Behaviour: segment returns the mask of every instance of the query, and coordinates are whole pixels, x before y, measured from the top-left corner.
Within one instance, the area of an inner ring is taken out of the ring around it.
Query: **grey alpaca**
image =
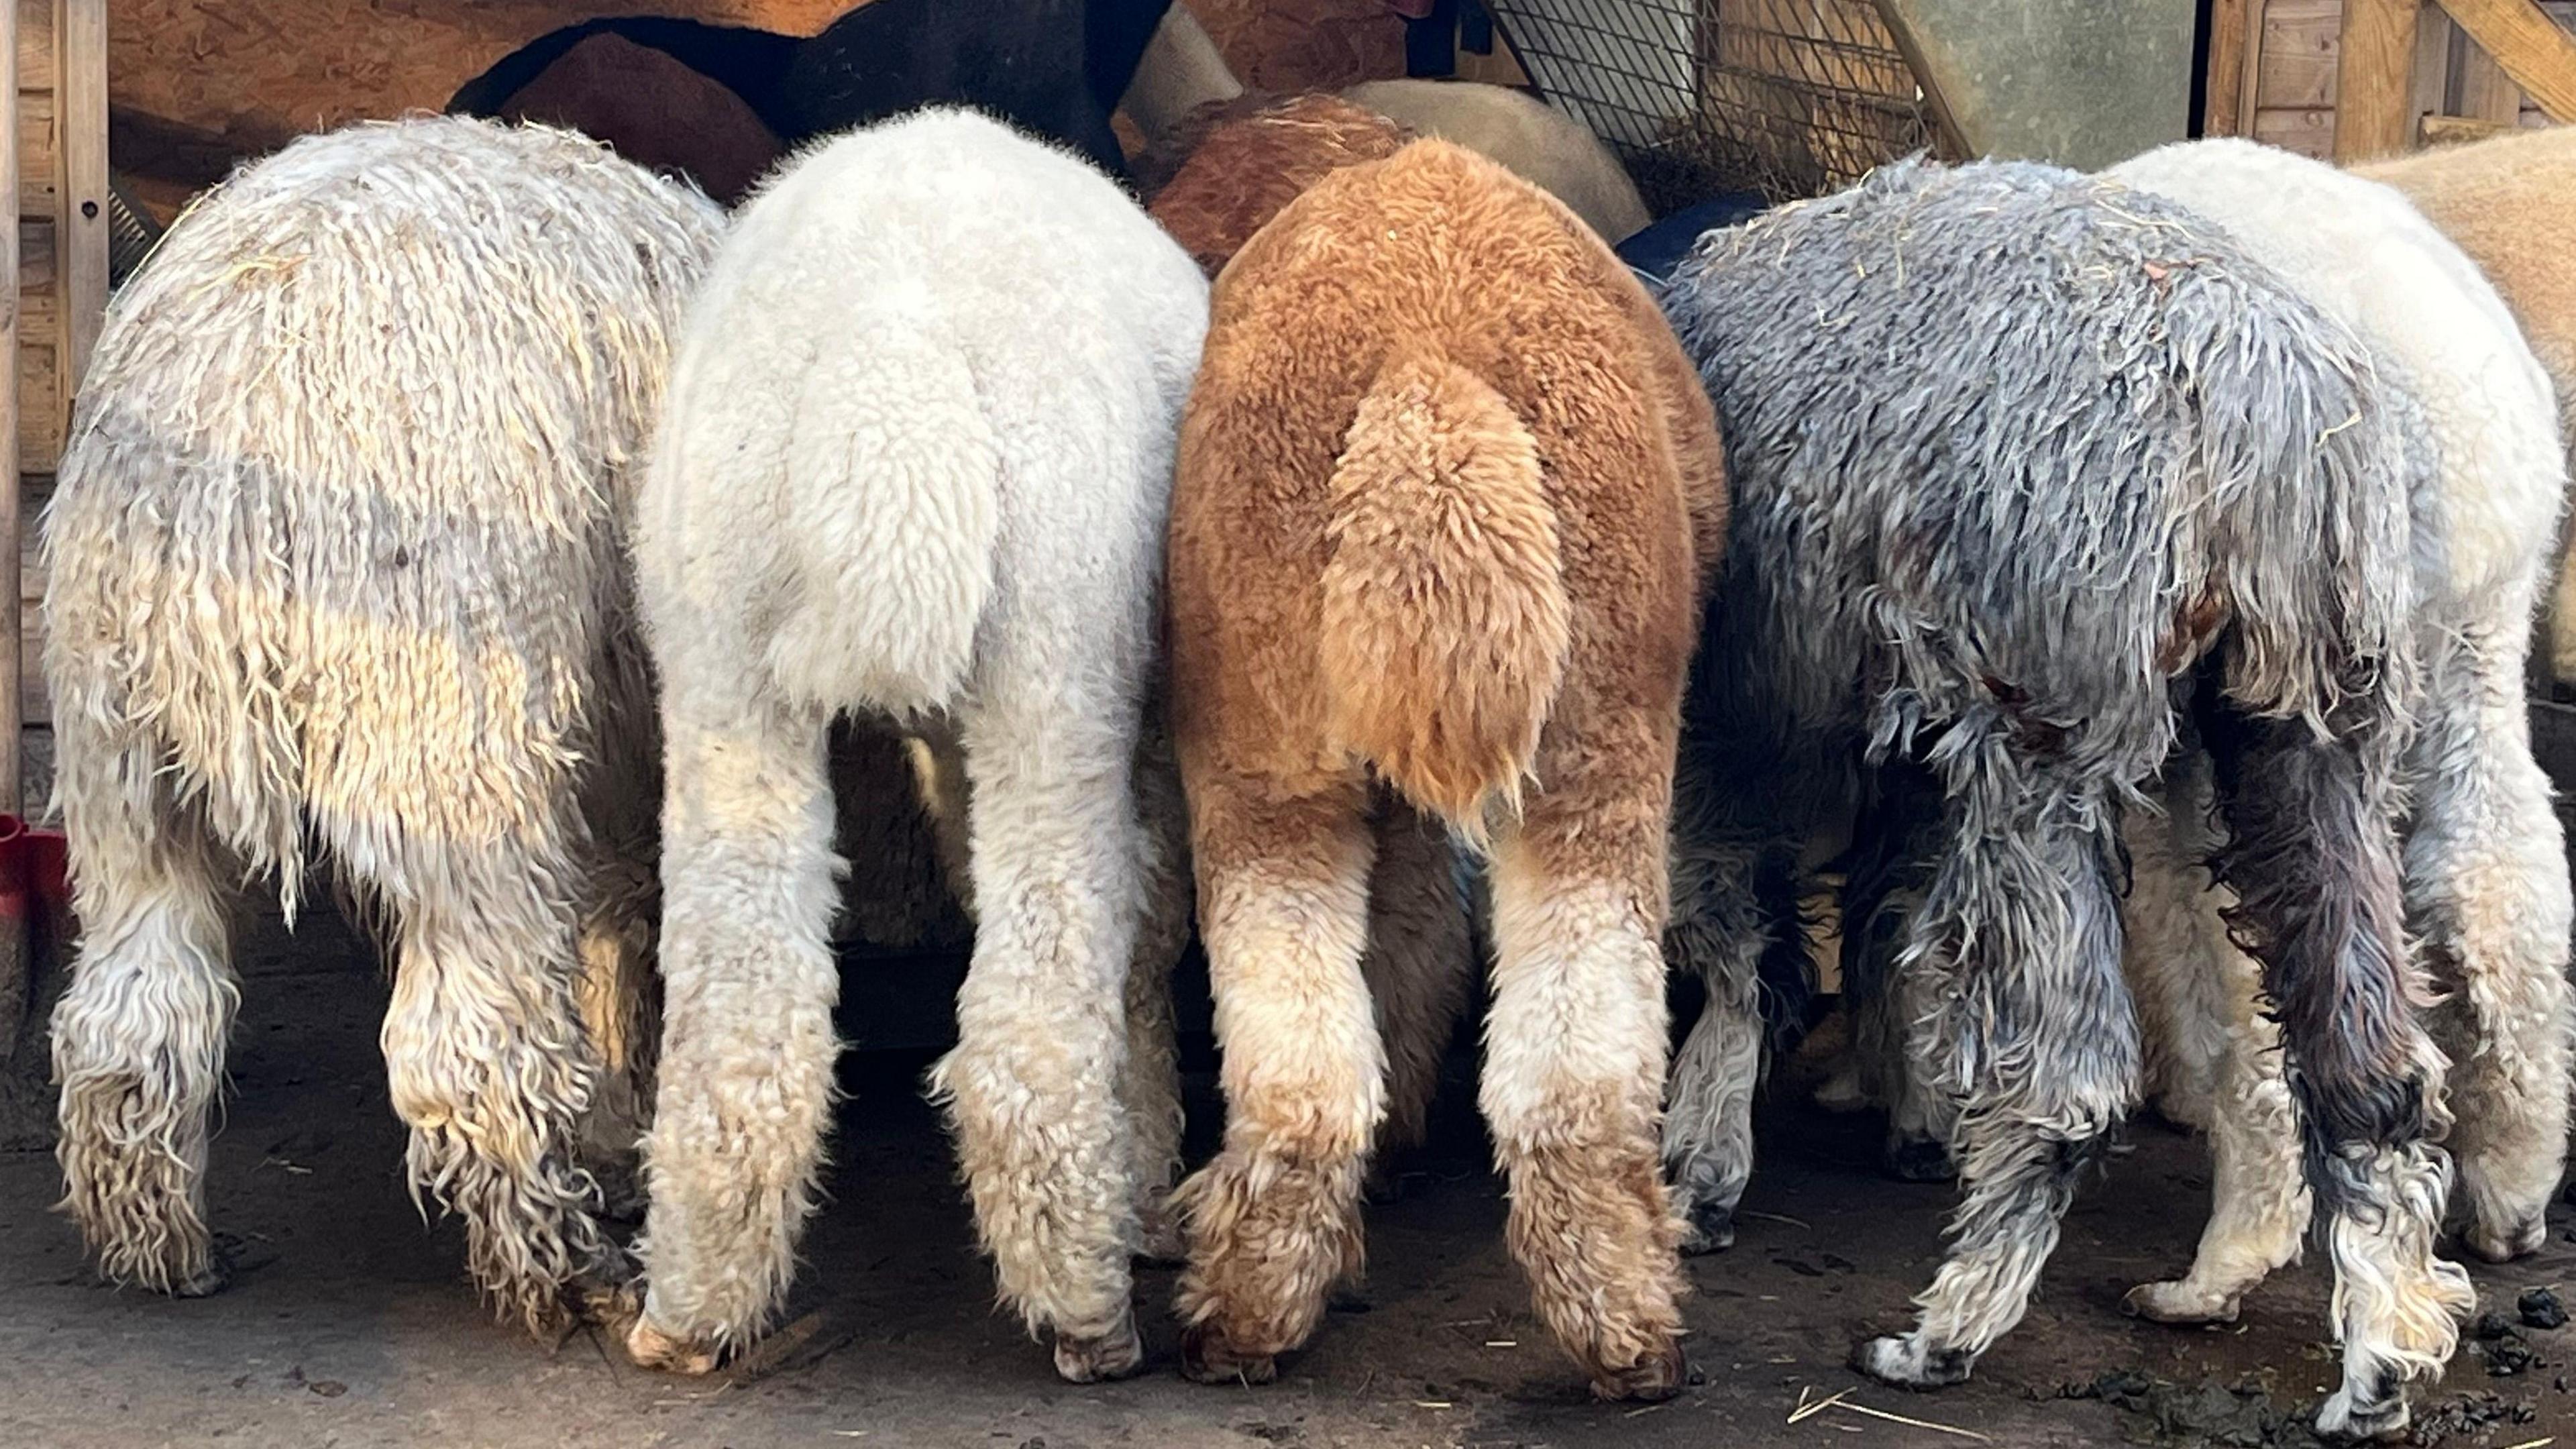
[[[2360,342],[2179,206],[2033,163],[1901,164],[1846,192],[1704,238],[1661,299],[1721,413],[1735,490],[1735,534],[1709,613],[1683,746],[1670,954],[1708,980],[1710,1005],[1680,1060],[1666,1130],[1667,1159],[1702,1230],[1721,1227],[1750,1165],[1742,1102],[1759,1059],[1756,968],[1794,926],[1765,882],[1818,825],[1847,814],[1865,772],[1898,763],[1927,769],[1941,800],[1933,867],[1900,936],[1891,990],[1963,1175],[1950,1256],[1921,1297],[1915,1330],[1861,1345],[1859,1367],[1913,1388],[1956,1382],[2021,1315],[2079,1178],[2137,1092],[2139,1033],[2121,971],[2119,824],[2194,717],[2212,750],[2231,841],[2217,863],[2280,1012],[2305,1134],[2306,1169],[2335,1250],[2347,1379],[2320,1415],[2325,1430],[2367,1430],[2402,1415],[2401,1380],[2439,1371],[2466,1283],[2430,1251],[2448,1185],[2435,1051],[2402,937],[2393,775],[2419,688],[2407,478],[2422,460],[2401,398],[2380,387]]]

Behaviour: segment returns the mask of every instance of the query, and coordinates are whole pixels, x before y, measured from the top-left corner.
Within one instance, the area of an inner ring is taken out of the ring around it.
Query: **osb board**
[[[2321,158],[2331,158],[2342,0],[2271,0],[2265,5],[2254,133],[2259,140]],[[2565,27],[2576,31],[2576,0],[2543,0],[2541,8]],[[2523,125],[2546,125],[2546,120],[2525,96],[2519,114]],[[2423,29],[2440,34],[2448,24],[2429,12]]]
[[[540,34],[607,14],[656,14],[809,35],[856,5],[856,0],[499,0],[109,0],[109,66],[111,107],[164,145],[195,144],[217,160],[197,159],[220,175],[223,160],[270,150],[297,134],[361,119],[443,107],[461,84]]]
[[[1363,80],[1404,75],[1404,24],[1382,0],[1185,0],[1218,45],[1229,66],[1248,87],[1274,91],[1339,88]]]

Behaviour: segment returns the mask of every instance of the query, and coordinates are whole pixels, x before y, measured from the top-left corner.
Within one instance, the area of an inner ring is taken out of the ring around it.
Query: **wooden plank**
[[[31,92],[50,93],[54,85],[54,0],[10,0],[18,10],[19,29],[15,47],[21,97]]]
[[[2266,108],[2257,112],[2251,134],[2256,140],[2320,160],[2330,159],[2332,153],[2335,112],[2319,108]]]
[[[2561,29],[2534,0],[2440,0],[2452,17],[2554,121],[2576,123],[2576,37]]]
[[[2410,136],[2424,116],[2451,113],[2449,93],[2454,47],[2463,40],[2460,31],[2431,0],[2419,4],[2417,33],[2409,97]]]
[[[1933,121],[1941,155],[1951,159],[1968,159],[1978,153],[1968,145],[1965,132],[1937,84],[1918,41],[1889,0],[1873,0],[1878,16],[1921,90],[1925,107]]]
[[[2427,146],[2451,145],[2485,139],[2514,129],[2513,124],[2468,117],[2431,114],[2423,117],[2421,123],[2421,142]]]
[[[53,217],[56,192],[55,161],[55,99],[51,92],[21,92],[16,109],[20,128],[17,138],[19,215]]]
[[[2260,49],[2258,78],[2253,108],[2331,108],[2334,100],[2341,11],[2339,0],[2272,0],[2265,8],[2258,43]]]
[[[2202,133],[2207,136],[2240,135],[2247,67],[2246,60],[2256,27],[2255,0],[2212,0],[2206,57]]]
[[[2249,136],[2253,133],[2256,114],[2259,107],[2270,7],[2269,0],[2250,0],[2249,21],[2238,86],[2237,108],[2232,135]]]
[[[61,195],[56,243],[63,325],[60,367],[65,419],[102,325],[108,293],[110,207],[108,153],[107,0],[60,0],[57,42],[58,173]],[[50,473],[54,461],[46,458],[40,467]]]
[[[0,438],[10,450],[6,488],[0,488],[0,810],[20,814],[22,805],[21,755],[23,711],[20,678],[26,655],[21,634],[24,616],[20,594],[22,460],[16,452],[20,315],[17,295],[20,226],[0,226],[0,276],[9,279],[10,289],[5,307],[0,308],[0,393]],[[17,193],[18,139],[18,67],[0,65],[0,196]],[[20,5],[0,2],[0,55],[16,56]]]
[[[2404,151],[2413,139],[2415,127],[2410,98],[2420,0],[2345,0],[2338,42],[2334,161],[2346,165]]]

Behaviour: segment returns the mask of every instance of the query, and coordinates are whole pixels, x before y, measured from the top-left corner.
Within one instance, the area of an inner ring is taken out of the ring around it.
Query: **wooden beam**
[[[60,175],[60,226],[56,242],[61,292],[63,337],[61,384],[66,410],[76,394],[99,333],[107,300],[110,241],[108,174],[107,0],[59,0],[57,27],[57,132]]]
[[[20,135],[18,66],[0,63],[0,196],[8,199],[7,225],[0,227],[0,277],[6,277],[6,294],[0,297],[0,455],[7,463],[6,488],[0,488],[0,810],[22,814],[21,577],[21,506],[24,498],[19,451],[20,264],[18,219]],[[19,4],[17,0],[0,0],[0,57],[16,58]],[[0,1029],[14,1030],[16,1023],[0,1023]]]
[[[2555,123],[2576,122],[2576,38],[2553,22],[2533,0],[2439,0],[2448,14]]]
[[[2421,124],[2421,137],[2423,144],[2429,147],[2477,141],[2508,133],[2516,129],[2514,125],[2477,118],[2434,114],[2423,116]]]
[[[2411,102],[2420,0],[2346,0],[2341,20],[2333,160],[2345,165],[2402,152],[2409,147],[2416,127]]]
[[[2216,137],[2242,134],[2240,128],[2247,77],[2245,59],[2255,40],[2250,32],[2260,25],[2255,0],[2212,0],[2205,70],[2202,135]]]
[[[1936,81],[1922,49],[1905,18],[1889,0],[1874,0],[1875,9],[1922,93],[1925,106],[1933,121],[1943,159],[1962,161],[1973,159],[1979,154],[1969,143],[1964,131]]]
[[[2522,92],[2483,47],[2468,39],[2464,32],[2455,56],[2457,115],[2463,118],[2492,122],[2508,128],[2516,123],[2523,100]]]
[[[2270,0],[2249,0],[2248,21],[2241,74],[2235,135],[2250,138],[2254,136],[2256,117],[2262,101],[2261,90]]]

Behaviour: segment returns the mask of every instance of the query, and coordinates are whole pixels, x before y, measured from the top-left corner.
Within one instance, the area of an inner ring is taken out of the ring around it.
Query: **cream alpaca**
[[[238,985],[227,960],[226,895],[244,872],[275,873],[290,914],[303,896],[308,846],[384,915],[396,965],[383,1038],[395,1109],[410,1126],[414,1190],[466,1217],[472,1271],[505,1312],[543,1333],[560,1321],[565,1286],[617,1260],[592,1223],[593,1183],[572,1161],[575,1129],[597,1086],[596,1046],[619,1066],[641,1066],[610,1003],[632,1001],[646,821],[611,809],[650,767],[637,733],[650,724],[616,534],[684,295],[712,253],[720,221],[712,205],[566,132],[436,118],[299,140],[192,208],[110,308],[44,533],[51,578],[45,668],[57,707],[58,783],[86,935],[53,1028],[68,1206],[111,1276],[186,1295],[220,1283],[202,1204],[206,1136]],[[576,1002],[601,1009],[588,1044]]]
[[[691,316],[638,517],[639,592],[665,694],[664,1070],[647,1160],[654,1202],[641,1249],[650,1286],[629,1346],[641,1362],[699,1371],[764,1327],[793,1271],[794,1240],[811,1207],[832,1094],[834,969],[827,933],[835,902],[825,730],[843,712],[885,717],[928,742],[939,816],[957,823],[979,929],[959,1007],[960,1044],[935,1072],[1003,1298],[1054,1338],[1058,1370],[1078,1380],[1122,1374],[1141,1362],[1127,1263],[1143,1237],[1137,1201],[1171,1170],[1177,1127],[1163,1021],[1123,998],[1152,998],[1184,914],[1176,802],[1145,730],[1174,431],[1205,329],[1205,284],[1194,265],[1106,177],[974,113],[935,110],[837,139],[784,170],[744,211]]]

